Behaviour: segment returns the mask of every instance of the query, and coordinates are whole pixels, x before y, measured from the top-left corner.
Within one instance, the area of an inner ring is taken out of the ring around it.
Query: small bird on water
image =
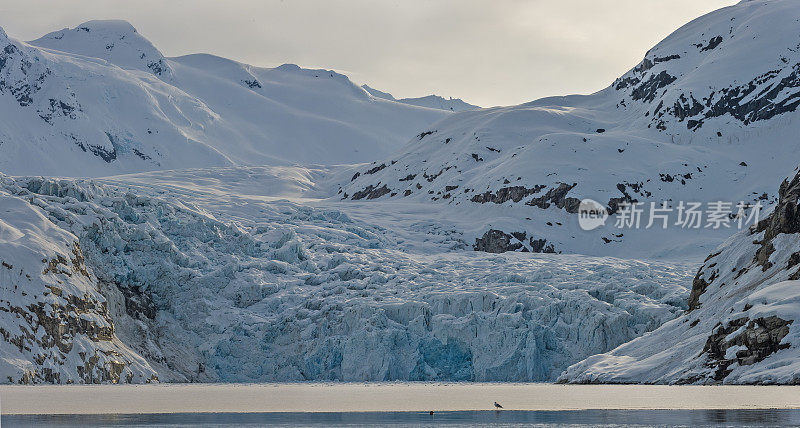
[[[495,408],[499,409],[503,409],[503,406],[501,405],[495,401],[494,404]]]

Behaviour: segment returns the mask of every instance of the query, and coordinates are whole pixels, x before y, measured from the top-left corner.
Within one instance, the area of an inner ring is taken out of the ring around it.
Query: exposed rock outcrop
[[[564,183],[559,183],[558,187],[550,189],[544,196],[533,199],[526,204],[544,209],[550,208],[551,204],[572,214],[578,213],[580,203],[580,199],[566,196],[570,191],[577,186],[577,182],[571,185]]]
[[[535,186],[531,188],[527,188],[523,186],[514,186],[501,188],[494,192],[488,191],[481,194],[474,195],[471,199],[472,202],[479,203],[489,203],[501,204],[510,200],[516,203],[521,201],[524,198],[530,195],[538,193],[547,186],[540,185],[542,186]]]
[[[703,351],[708,354],[708,365],[714,368],[714,379],[720,381],[730,374],[729,366],[734,363],[743,366],[751,365],[761,361],[780,350],[789,348],[792,344],[786,343],[781,343],[783,339],[789,332],[789,326],[794,320],[784,320],[776,316],[752,320],[742,318],[731,321],[727,326],[720,325],[713,334],[709,336]],[[729,355],[730,348],[735,351],[733,355]],[[729,336],[736,333],[731,339]]]
[[[501,253],[511,251],[517,251],[524,248],[523,244],[514,236],[495,229],[490,229],[480,238],[476,238],[476,241],[473,247],[475,251],[480,251],[492,253]]]
[[[116,324],[109,310],[108,300],[101,292],[98,279],[89,265],[78,237],[56,226],[53,222],[68,216],[65,210],[44,211],[46,194],[67,198],[74,203],[88,199],[97,189],[94,185],[80,186],[66,180],[48,180],[40,178],[10,182],[0,175],[0,266],[0,344],[3,349],[0,358],[0,383],[106,383],[147,382],[159,380],[156,372],[144,359],[122,343],[117,336]],[[53,220],[46,218],[43,213],[52,215]]]

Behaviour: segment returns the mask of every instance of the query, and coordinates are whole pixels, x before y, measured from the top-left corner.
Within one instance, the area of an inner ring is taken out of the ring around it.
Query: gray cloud
[[[168,56],[200,52],[212,53],[255,65],[273,66],[289,62],[305,66],[331,68],[347,72],[353,80],[405,97],[433,93],[457,97],[485,106],[515,104],[550,95],[593,92],[604,87],[639,61],[648,49],[687,21],[718,8],[737,3],[733,0],[528,0],[408,0],[404,1],[348,0],[196,0],[155,1],[82,0],[69,2],[34,0],[4,0],[0,6],[0,24],[11,37],[27,40],[64,27],[71,27],[91,19],[127,19]]]

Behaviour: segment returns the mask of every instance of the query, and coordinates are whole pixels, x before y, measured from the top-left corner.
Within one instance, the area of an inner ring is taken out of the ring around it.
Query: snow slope
[[[72,29],[60,30],[28,43],[11,40],[0,29],[0,113],[4,118],[0,125],[0,170],[6,173],[81,176],[95,176],[152,170],[233,165],[364,162],[386,155],[421,129],[448,114],[440,110],[420,108],[372,97],[343,75],[327,70],[307,70],[290,64],[271,69],[255,67],[206,54],[167,59],[126,21],[91,21]]]
[[[379,98],[417,106],[451,111],[456,112],[479,109],[480,107],[467,103],[460,99],[455,99],[451,98],[447,99],[437,95],[430,95],[423,97],[397,99],[389,93],[372,88],[367,85],[362,85],[363,89],[373,96]]]
[[[579,201],[587,197],[599,202],[613,215],[621,202],[667,202],[673,210],[679,201],[706,202],[719,201],[771,204],[775,202],[774,184],[792,171],[800,155],[795,136],[800,132],[796,109],[800,102],[800,40],[793,36],[800,13],[800,4],[791,0],[748,1],[710,13],[683,26],[648,52],[642,62],[614,82],[610,87],[592,95],[547,98],[512,107],[500,107],[457,113],[424,130],[394,155],[343,174],[339,179],[343,199],[371,201],[396,200],[423,201],[455,207],[487,222],[473,234],[473,245],[478,249],[487,231],[514,242],[518,251],[556,251],[603,255],[674,257],[708,254],[731,230],[622,231],[609,226],[587,233],[578,229],[575,215]],[[483,216],[485,206],[504,207],[499,215]],[[518,243],[513,234],[525,235]]]
[[[608,353],[591,357],[570,367],[559,379],[565,382],[643,383],[721,383],[796,384],[800,382],[800,323],[800,273],[797,266],[800,259],[798,240],[800,233],[800,173],[781,184],[780,201],[772,215],[750,230],[734,236],[708,257],[694,279],[687,313],[652,332],[623,345]]]
[[[333,201],[307,199],[319,190],[308,180],[320,171],[242,167],[120,176],[99,181],[2,177],[2,200],[34,215],[2,216],[11,230],[46,225],[53,230],[39,244],[65,255],[67,270],[73,242],[80,243],[87,273],[78,283],[89,296],[106,295],[101,313],[108,329],[130,349],[115,357],[124,364],[119,381],[143,382],[152,372],[162,381],[414,380],[551,380],[570,364],[592,354],[606,351],[675,317],[685,306],[690,265],[576,256],[503,254],[499,255],[463,251],[456,236],[417,217],[422,238],[409,243],[406,234],[389,219],[382,223],[380,211],[372,213],[373,225],[351,217]],[[87,382],[74,371],[79,362],[48,340],[28,343],[27,354],[16,354],[15,334],[1,338],[3,382]],[[17,278],[20,265],[36,279],[11,282],[31,299],[53,299],[41,273],[43,255],[35,254],[24,264],[14,258],[8,274]],[[0,326],[6,331],[16,332],[20,321],[11,313],[1,311]],[[78,275],[67,272],[51,277],[69,284]],[[85,347],[104,350],[105,342],[90,338]],[[44,328],[33,321],[27,335],[38,337]],[[1,243],[19,238],[5,234]],[[43,365],[34,355],[48,355]],[[261,183],[272,183],[266,192]]]

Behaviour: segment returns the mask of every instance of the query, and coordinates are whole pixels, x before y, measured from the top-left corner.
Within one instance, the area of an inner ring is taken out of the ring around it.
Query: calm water
[[[220,384],[185,384],[22,386],[0,385],[0,422],[4,428],[18,426],[103,427],[160,426],[174,427],[189,426],[220,427],[249,426],[313,427],[342,426],[434,426],[439,425],[500,427],[523,426],[741,426],[761,426],[800,425],[800,386],[659,386],[637,385],[574,385],[483,383],[391,383],[370,383]],[[499,401],[506,409],[499,412],[493,410],[493,401]]]
[[[495,427],[538,426],[577,427],[600,426],[653,426],[666,427],[699,426],[765,426],[800,425],[800,410],[592,410],[570,411],[470,411],[437,412],[432,416],[427,413],[413,412],[334,412],[312,413],[183,413],[122,415],[63,415],[59,416],[25,415],[2,416],[3,427],[30,426],[47,426],[70,427],[98,426],[111,427],[159,426],[178,427],[189,426],[218,427],[241,426],[246,427],[269,426],[285,427],[370,426],[436,426],[441,425]]]

